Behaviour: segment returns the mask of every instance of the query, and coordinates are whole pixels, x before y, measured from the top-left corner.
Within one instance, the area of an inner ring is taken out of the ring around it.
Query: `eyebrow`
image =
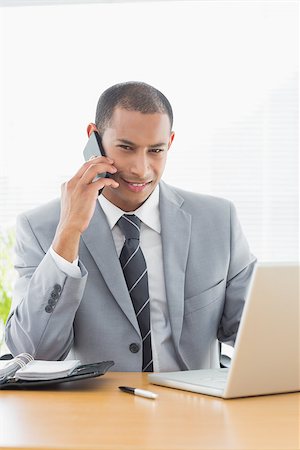
[[[136,146],[136,144],[128,140],[124,139],[117,139],[117,141],[121,142],[128,145],[135,146]],[[154,145],[150,145],[147,147],[154,148],[162,146],[166,146],[168,144],[163,142],[162,143],[152,144]]]

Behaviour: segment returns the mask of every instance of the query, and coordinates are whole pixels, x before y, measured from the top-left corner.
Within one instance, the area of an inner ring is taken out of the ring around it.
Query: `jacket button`
[[[53,289],[54,289],[55,292],[60,293],[62,289],[60,285],[59,284],[55,284]]]
[[[45,308],[45,310],[48,314],[49,313],[53,312],[53,308],[54,310],[53,306],[49,305],[48,304]]]
[[[53,307],[54,306],[56,305],[57,302],[58,301],[53,298],[51,298],[48,300],[48,304]]]
[[[59,298],[59,295],[57,291],[52,291],[51,294],[51,298],[55,300]]]
[[[140,345],[136,343],[131,343],[129,347],[130,351],[133,353],[137,353],[140,349]]]

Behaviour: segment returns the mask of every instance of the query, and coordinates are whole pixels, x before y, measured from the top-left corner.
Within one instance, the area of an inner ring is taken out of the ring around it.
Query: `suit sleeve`
[[[230,202],[230,259],[227,280],[224,309],[218,332],[218,339],[222,342],[233,346],[235,342],[240,321],[250,284],[256,262],[256,258],[250,251],[249,246],[241,228],[234,205]]]
[[[62,360],[66,357],[73,343],[73,321],[82,298],[87,278],[87,272],[83,265],[79,262],[82,278],[72,278],[58,268],[49,251],[45,253],[38,241],[26,216],[22,215],[17,218],[16,231],[15,268],[18,273],[18,278],[15,284],[12,306],[5,330],[5,338],[7,346],[14,355],[24,352],[32,354],[35,359]]]

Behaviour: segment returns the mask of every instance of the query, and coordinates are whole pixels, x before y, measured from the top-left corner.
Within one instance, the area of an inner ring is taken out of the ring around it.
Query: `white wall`
[[[296,1],[263,2],[215,1],[170,2],[126,3],[0,8],[1,45],[0,50],[0,221],[3,227],[14,222],[17,213],[59,195],[61,182],[71,176],[83,162],[82,151],[86,141],[86,124],[94,118],[97,100],[102,91],[114,83],[127,80],[141,80],[154,85],[168,97],[174,108],[176,137],[170,154],[164,180],[186,189],[230,198],[236,204],[243,227],[253,251],[260,260],[294,260],[298,258],[298,6]]]

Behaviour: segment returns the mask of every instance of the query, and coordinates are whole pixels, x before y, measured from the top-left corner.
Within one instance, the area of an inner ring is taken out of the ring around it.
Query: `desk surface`
[[[45,389],[26,391],[0,391],[0,448],[37,449],[118,449],[154,449],[215,449],[299,449],[299,393],[286,394],[230,400],[226,400],[148,384],[146,374],[136,373],[118,373],[108,372],[104,377],[77,382],[63,384],[54,389]],[[118,385],[126,385],[148,389],[159,394],[157,400],[150,400],[118,391]]]

